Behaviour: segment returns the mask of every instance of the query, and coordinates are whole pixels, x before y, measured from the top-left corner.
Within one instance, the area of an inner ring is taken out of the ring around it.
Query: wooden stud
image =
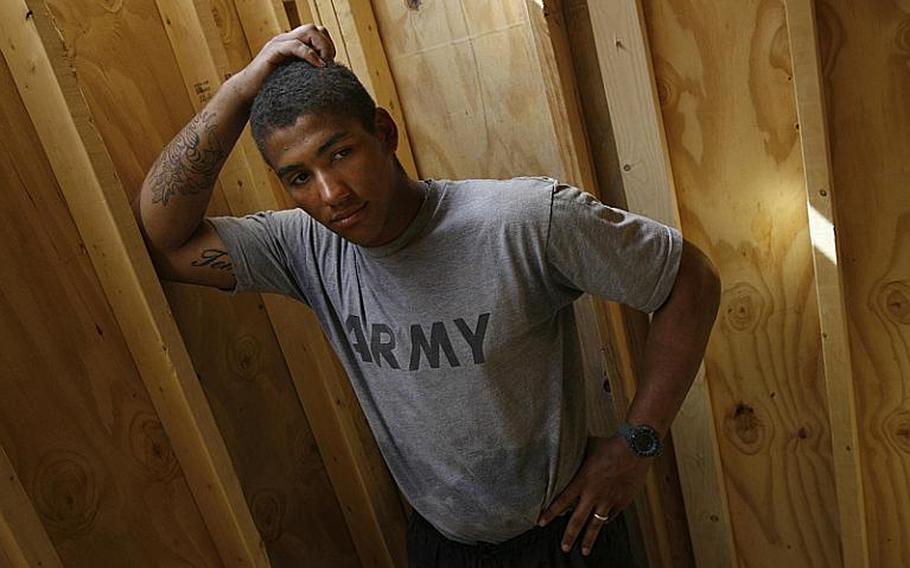
[[[793,75],[806,184],[808,219],[815,272],[815,284],[822,337],[821,342],[834,462],[843,565],[848,568],[869,566],[869,550],[853,380],[853,372],[846,318],[840,257],[835,236],[835,198],[820,60],[814,0],[787,0],[786,4]]]
[[[332,0],[312,0],[311,4],[319,19],[319,23],[325,27],[335,43],[336,49],[336,61],[345,65],[351,68],[351,62],[347,50],[345,37],[338,20],[334,4]]]
[[[311,312],[291,299],[265,294],[263,300],[281,346],[340,503],[361,561],[369,566],[398,566],[404,561],[405,518],[397,498],[396,490],[380,456],[346,377]],[[219,82],[214,60],[225,61],[226,56],[217,44],[210,44],[211,53],[197,48],[205,35],[202,24],[191,0],[157,0],[163,21],[170,22],[167,30],[189,93],[198,112],[204,105],[205,99],[198,96],[197,84],[212,84],[217,88]],[[234,214],[242,214],[258,210],[284,208],[271,191],[264,164],[258,156],[249,153],[241,143],[233,152],[219,178],[224,180],[225,196]],[[256,209],[248,209],[248,203],[256,203]],[[251,193],[257,194],[254,198],[244,197]]]
[[[285,31],[287,27],[280,17],[273,0],[234,0],[235,6],[244,30],[251,53],[255,54],[259,52],[266,42],[276,35]],[[284,15],[283,6],[280,13]]]
[[[122,188],[116,182],[109,161],[105,166],[102,143],[87,119],[88,113],[71,73],[59,67],[56,75],[30,15],[33,11],[21,0],[0,1],[0,44],[65,197],[146,387],[170,438],[203,517],[226,566],[268,566],[268,560],[241,491],[229,457],[177,329],[140,236]]]
[[[605,90],[607,94],[618,154],[622,165],[624,188],[629,209],[679,229],[680,223],[676,196],[642,11],[640,1],[612,1],[590,2],[589,6]],[[703,365],[672,427],[672,434],[696,561],[699,566],[733,566],[736,559],[709,393]],[[667,550],[662,550],[662,565],[667,565]]]
[[[332,0],[332,4],[346,51],[350,68],[355,72],[376,101],[377,105],[386,109],[397,123],[399,134],[399,142],[396,154],[406,172],[414,178],[418,175],[412,152],[405,119],[380,36],[374,12],[369,0]]]
[[[561,158],[565,168],[568,181],[595,194],[600,194],[593,166],[573,68],[562,3],[558,0],[525,0],[545,86]],[[661,490],[658,473],[664,478],[675,478],[675,468],[656,467],[650,469],[643,494],[636,501],[635,513],[639,524],[638,530],[632,531],[635,546],[645,548],[649,557],[666,565],[672,560],[678,567],[691,562],[687,544],[681,541],[685,535],[676,534],[670,527],[685,526],[678,492]],[[596,319],[604,351],[614,354],[608,365],[615,371],[608,374],[617,414],[623,416],[636,391],[636,365],[626,323],[627,311],[617,304],[597,300]],[[615,430],[611,421],[599,425],[595,435],[612,435]],[[679,518],[675,524],[671,518],[675,509]]]
[[[62,563],[35,510],[18,477],[14,468],[2,446],[0,446],[0,566],[8,565],[12,568],[27,568],[37,566],[52,568],[63,567]]]

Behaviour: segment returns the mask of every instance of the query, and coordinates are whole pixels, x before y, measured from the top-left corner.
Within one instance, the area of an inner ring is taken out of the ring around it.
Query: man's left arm
[[[678,412],[701,363],[719,305],[721,285],[717,270],[704,253],[688,241],[684,241],[677,275],[669,296],[660,308],[654,312],[639,370],[637,391],[625,420],[634,425],[649,425],[656,430],[661,439],[665,438],[673,419]],[[607,438],[590,437],[583,463],[576,476],[540,517],[540,525],[546,524],[578,500],[563,538],[563,550],[569,550],[587,523],[582,545],[583,555],[589,552],[604,522],[594,516],[613,517],[628,506],[644,485],[645,475],[653,458],[638,457],[628,448],[622,437],[617,435]]]

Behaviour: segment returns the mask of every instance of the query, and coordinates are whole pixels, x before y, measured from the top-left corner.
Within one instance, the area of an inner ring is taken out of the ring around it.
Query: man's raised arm
[[[308,24],[271,39],[249,65],[226,81],[207,104],[175,137],[164,149],[149,171],[133,207],[141,231],[161,277],[165,279],[228,288],[234,285],[234,277],[229,270],[211,268],[213,263],[195,262],[214,251],[223,256],[217,267],[231,266],[222,241],[209,224],[202,222],[218,175],[248,120],[253,100],[266,77],[277,64],[290,57],[298,57],[320,67],[334,58],[335,52],[332,42],[324,28]]]

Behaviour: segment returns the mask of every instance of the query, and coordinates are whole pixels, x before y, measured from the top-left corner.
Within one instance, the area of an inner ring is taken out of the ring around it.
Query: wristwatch
[[[626,422],[619,425],[619,433],[627,445],[634,454],[639,457],[654,457],[660,455],[663,449],[663,445],[656,430],[652,427],[647,425],[633,425]]]

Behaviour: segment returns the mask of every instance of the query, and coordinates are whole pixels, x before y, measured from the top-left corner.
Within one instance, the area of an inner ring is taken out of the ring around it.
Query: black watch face
[[[640,455],[648,456],[656,454],[659,446],[659,442],[655,433],[647,429],[639,429],[632,433],[631,440],[634,452]]]

